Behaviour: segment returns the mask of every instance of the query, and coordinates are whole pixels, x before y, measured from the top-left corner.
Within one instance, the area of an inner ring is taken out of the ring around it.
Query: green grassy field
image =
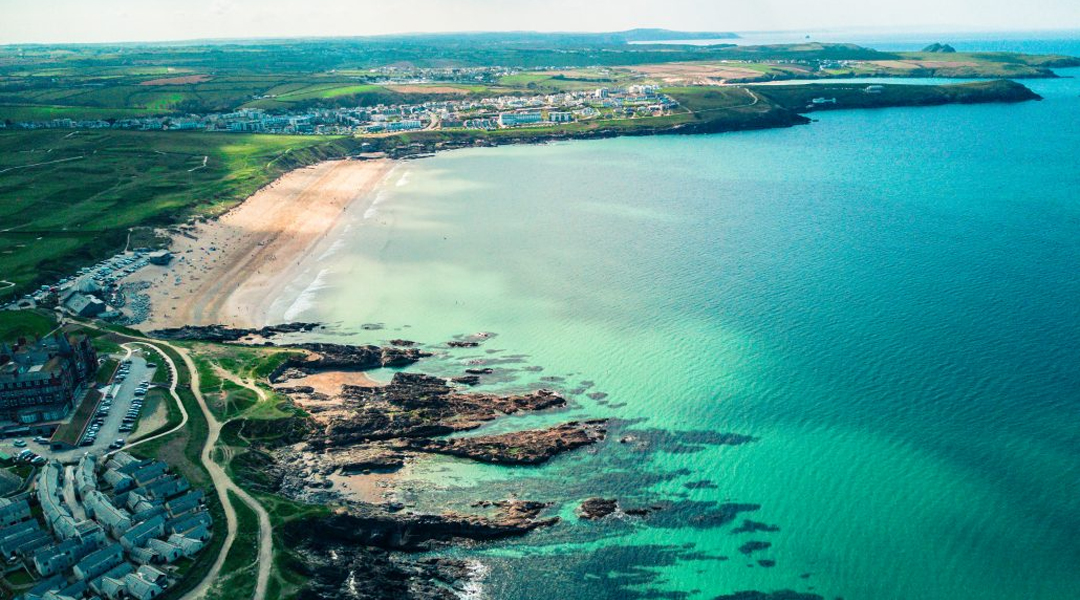
[[[867,84],[817,84],[752,86],[752,91],[759,96],[787,109],[796,111],[909,106],[927,106],[951,103],[1014,102],[1039,98],[1029,90],[1016,82],[999,80],[946,85],[921,85],[899,84],[877,86],[876,93],[867,93]],[[812,105],[812,99],[819,98],[836,99],[835,103]]]
[[[219,214],[291,168],[354,152],[359,144],[349,138],[214,134],[178,132],[83,131],[0,131],[0,266],[3,279],[16,283],[18,292],[46,282],[125,248],[129,227],[171,225],[188,216]],[[204,156],[208,157],[206,167],[201,168]]]
[[[5,340],[9,341],[22,337],[34,337],[43,335],[55,329],[56,323],[52,316],[34,311],[0,311],[0,341]]]

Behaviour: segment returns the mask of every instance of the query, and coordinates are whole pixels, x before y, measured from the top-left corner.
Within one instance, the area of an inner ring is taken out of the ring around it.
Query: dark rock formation
[[[394,339],[389,342],[392,346],[409,347],[415,346],[418,343],[410,340],[400,339]]]
[[[393,471],[402,467],[406,458],[405,454],[385,444],[365,444],[331,451],[321,455],[320,463],[330,469],[346,473],[355,473],[369,471]]]
[[[500,416],[526,411],[541,410],[565,405],[565,399],[551,391],[541,390],[528,394],[505,396],[489,394],[460,394],[443,379],[421,374],[396,373],[389,385],[378,387],[343,386],[342,396],[355,410],[351,415],[329,419],[322,434],[312,442],[318,445],[341,446],[365,441],[398,438],[415,438],[436,436],[473,429]]]
[[[937,43],[933,43],[923,48],[921,52],[938,53],[954,53],[956,52],[955,48],[948,44]]]
[[[551,505],[546,503],[515,500],[478,503],[481,507],[493,508],[494,512],[489,515],[464,514],[449,512],[439,515],[421,515],[410,513],[393,513],[373,505],[357,504],[328,516],[306,524],[306,528],[316,530],[311,534],[319,541],[335,541],[392,550],[415,551],[427,550],[458,540],[485,541],[521,536],[537,528],[553,525],[559,521],[558,517],[541,518],[540,514]],[[292,527],[290,535],[307,538],[309,534]]]
[[[491,374],[495,371],[491,368],[469,368],[464,370],[467,374],[476,375],[482,375]]]
[[[600,519],[615,513],[618,509],[618,502],[614,499],[609,499],[595,497],[584,500],[575,512],[580,519],[589,520],[595,520]]]
[[[486,462],[501,464],[539,464],[545,462],[558,454],[603,440],[606,433],[606,420],[592,420],[584,422],[570,422],[546,429],[521,431],[497,435],[447,439],[408,439],[403,442],[403,447],[416,451],[451,455]]]
[[[312,386],[281,386],[274,389],[281,393],[289,395],[295,394],[310,395],[316,392]]]
[[[463,341],[455,340],[447,343],[448,346],[452,348],[464,348],[477,347],[480,345],[479,342],[471,341]]]
[[[304,571],[305,583],[295,596],[299,600],[458,600],[464,592],[464,582],[468,581],[469,571],[467,562],[430,558],[417,560],[382,550],[363,546],[322,544],[317,547],[301,546],[305,556]],[[362,578],[363,585],[353,585],[354,578]]]
[[[614,513],[620,513],[627,516],[642,517],[665,508],[663,504],[656,504],[649,506],[623,508],[617,500],[594,497],[582,502],[576,511],[580,519],[591,520],[600,519]]]
[[[458,384],[472,386],[477,385],[482,381],[478,375],[466,375],[464,376],[454,377],[451,381]]]
[[[324,343],[307,343],[287,346],[291,348],[306,350],[309,354],[305,357],[292,357],[276,369],[269,377],[272,382],[280,381],[283,373],[287,371],[297,371],[308,374],[331,370],[346,371],[361,371],[385,367],[406,366],[432,354],[417,349],[393,347],[381,347],[372,345],[358,346]]]
[[[282,533],[286,545],[301,552],[305,558],[303,565],[307,581],[296,597],[309,600],[327,600],[343,598],[369,600],[449,600],[460,598],[470,574],[467,564],[461,561],[438,558],[413,559],[387,550],[414,551],[428,549],[455,540],[491,540],[522,535],[536,528],[554,524],[558,518],[538,518],[548,504],[512,500],[480,504],[496,510],[491,516],[460,515],[452,513],[435,516],[427,515],[395,514],[376,507],[362,505],[322,518],[301,519],[284,525]],[[363,580],[362,585],[349,585],[354,578]]]
[[[315,323],[294,322],[276,325],[271,325],[256,329],[248,328],[232,328],[221,325],[214,325],[198,326],[188,325],[178,328],[165,328],[152,331],[148,334],[155,338],[181,341],[196,340],[219,342],[235,342],[244,338],[256,336],[266,338],[272,337],[279,334],[303,332],[317,328],[321,324]]]

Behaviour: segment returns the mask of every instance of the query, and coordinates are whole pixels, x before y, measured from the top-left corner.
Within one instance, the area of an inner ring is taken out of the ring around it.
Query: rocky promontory
[[[291,378],[299,377],[325,371],[362,371],[385,367],[398,367],[410,365],[431,354],[415,348],[407,347],[364,345],[359,346],[327,343],[290,344],[284,347],[305,351],[305,356],[291,356],[270,374],[269,378],[272,383],[279,383]]]
[[[372,600],[398,600],[402,598],[422,598],[426,600],[454,600],[461,597],[470,576],[470,566],[462,561],[440,558],[416,558],[408,553],[429,549],[456,541],[484,541],[520,536],[540,527],[550,526],[558,521],[558,517],[542,518],[539,514],[549,506],[545,503],[507,500],[476,503],[480,507],[494,510],[490,515],[463,515],[452,513],[441,515],[420,515],[393,513],[368,505],[357,505],[324,517],[301,519],[287,523],[281,534],[287,546],[303,555],[307,581],[296,597],[311,600],[324,600],[359,597]],[[363,593],[358,595],[352,579],[363,576]]]
[[[607,420],[591,420],[583,422],[570,422],[546,429],[521,431],[496,435],[446,439],[411,439],[404,441],[402,445],[409,450],[455,456],[497,464],[541,464],[561,453],[604,440]]]
[[[476,428],[501,416],[564,406],[567,400],[554,392],[542,389],[530,393],[505,396],[479,393],[462,393],[440,378],[422,374],[398,372],[387,386],[369,387],[348,385],[342,386],[341,399],[350,410],[345,415],[337,415],[328,419],[320,436],[312,440],[315,445],[324,447],[335,446],[340,447],[361,442],[399,438],[433,437]]]
[[[149,331],[150,336],[160,339],[179,341],[235,342],[247,338],[269,338],[276,335],[311,331],[321,325],[317,323],[294,322],[267,326],[259,328],[235,328],[217,324],[201,326],[193,325],[187,325],[177,328],[166,328]]]

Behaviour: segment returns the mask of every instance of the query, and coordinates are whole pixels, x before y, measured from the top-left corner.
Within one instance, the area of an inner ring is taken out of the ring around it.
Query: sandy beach
[[[388,160],[341,160],[325,162],[288,173],[256,193],[220,218],[197,225],[186,234],[174,234],[171,248],[176,257],[168,267],[148,267],[131,279],[150,282],[148,293],[152,304],[151,315],[141,326],[146,330],[187,325],[218,324],[240,327],[254,327],[266,324],[268,308],[282,291],[301,276],[305,260],[337,226],[343,213],[354,203],[371,202],[376,189],[395,164]]]

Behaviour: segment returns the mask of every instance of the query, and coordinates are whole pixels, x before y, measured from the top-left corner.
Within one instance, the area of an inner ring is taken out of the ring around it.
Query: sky
[[[327,37],[439,31],[617,31],[641,26],[696,31],[813,31],[842,28],[888,28],[917,31],[1080,29],[1080,0],[770,0],[327,0],[0,0],[0,44],[35,43],[191,40],[211,38],[292,37]]]

